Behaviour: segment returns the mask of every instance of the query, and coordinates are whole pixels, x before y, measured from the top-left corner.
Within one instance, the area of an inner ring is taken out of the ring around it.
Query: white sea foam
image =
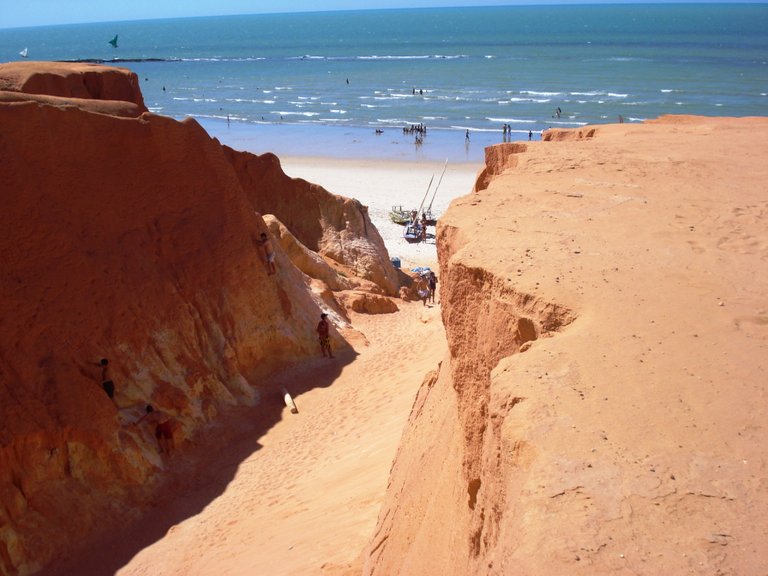
[[[314,117],[320,114],[316,112],[305,112],[283,111],[276,111],[271,114],[277,114],[281,116],[295,116]]]
[[[513,118],[506,118],[486,117],[485,119],[491,122],[512,123],[536,123],[536,120],[521,119]]]
[[[508,99],[510,100],[505,100],[499,101],[499,104],[518,103],[544,103],[551,102],[550,98],[539,99],[535,98],[526,98],[512,97]]]
[[[376,122],[383,124],[387,124],[398,125],[402,126],[414,124],[418,124],[418,122],[414,122],[401,119],[391,118],[393,119],[380,118],[376,118]]]
[[[173,100],[178,101],[189,101],[197,103],[203,102],[208,103],[215,103],[219,100],[210,98],[178,97],[173,97]]]
[[[463,58],[467,58],[468,56],[463,54],[453,55],[434,54],[430,55],[375,55],[357,56],[356,59],[361,60],[413,60],[436,59],[443,59],[450,60]]]
[[[468,126],[452,125],[449,127],[456,130],[467,131],[467,130],[471,133],[479,132],[488,133],[492,133],[501,131],[497,128],[480,128]]]
[[[555,120],[547,122],[547,123],[552,125],[571,126],[584,126],[588,124],[587,122],[565,121],[553,121]]]

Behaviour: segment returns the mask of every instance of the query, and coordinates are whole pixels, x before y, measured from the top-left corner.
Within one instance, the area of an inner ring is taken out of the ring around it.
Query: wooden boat
[[[425,235],[422,235],[422,226],[420,222],[414,224],[408,223],[404,229],[403,237],[407,242],[412,243],[426,242],[431,239],[434,240],[435,234],[427,232]]]
[[[431,179],[421,203],[417,209],[408,210],[403,208],[402,205],[392,206],[389,215],[391,221],[396,224],[406,226],[416,221],[420,222],[425,216],[427,226],[435,226],[437,221],[437,216],[433,214],[431,209],[433,203],[447,166],[447,159],[444,168],[437,185],[433,192],[432,198],[428,206],[424,210],[424,205],[429,192],[434,178],[434,173]]]
[[[413,218],[414,214],[420,214],[415,210],[405,210],[400,206],[393,206],[389,214],[391,221],[396,224],[405,226],[413,222]],[[435,226],[438,218],[432,214],[431,210],[427,210],[422,213],[426,218],[427,226]],[[421,222],[421,217],[417,216],[416,221]]]
[[[422,228],[421,223],[417,222],[415,223],[410,223],[406,224],[404,231],[403,236],[406,241],[410,243],[417,243],[422,241]]]
[[[405,225],[411,222],[412,216],[412,211],[403,209],[402,206],[393,206],[389,214],[390,220],[394,223],[400,225]]]

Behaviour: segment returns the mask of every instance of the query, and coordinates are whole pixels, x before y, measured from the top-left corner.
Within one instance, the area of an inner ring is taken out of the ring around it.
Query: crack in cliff
[[[555,333],[572,322],[577,315],[570,309],[537,296],[519,291],[507,282],[486,269],[451,263],[444,274],[443,316],[452,362],[453,386],[457,394],[459,415],[463,427],[465,448],[463,465],[471,519],[470,537],[470,554],[475,557],[495,544],[504,507],[504,491],[484,500],[483,493],[487,486],[498,483],[503,473],[501,457],[501,426],[504,418],[492,419],[489,413],[491,394],[491,372],[501,359],[517,353],[524,344]],[[515,396],[506,402],[507,412],[524,399]],[[516,460],[526,448],[523,442],[515,442]],[[496,452],[496,458],[484,458],[487,454]],[[487,438],[490,424],[492,438]]]

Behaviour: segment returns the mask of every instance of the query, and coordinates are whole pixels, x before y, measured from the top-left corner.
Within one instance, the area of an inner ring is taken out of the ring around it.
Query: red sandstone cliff
[[[268,228],[261,215],[267,208],[286,218],[310,246],[323,250],[329,260],[337,256],[346,270],[358,271],[378,292],[395,293],[393,269],[365,209],[311,185],[284,176],[275,157],[242,156],[211,139],[194,120],[182,122],[146,113],[136,117],[118,117],[87,98],[100,98],[144,109],[134,74],[105,67],[48,65],[37,75],[34,64],[0,66],[0,88],[55,94],[56,98],[14,96],[0,101],[0,246],[2,310],[0,316],[0,574],[31,574],[81,542],[98,527],[130,522],[151,498],[164,469],[149,427],[132,425],[148,402],[173,416],[179,425],[175,436],[181,448],[232,405],[253,405],[272,391],[266,377],[278,369],[318,355],[315,328],[320,310],[334,303],[311,288],[317,283],[294,266],[276,238],[277,274],[268,277],[256,241]],[[114,402],[101,390],[99,358],[108,358],[116,388]],[[358,252],[332,247],[337,238],[364,247]],[[292,205],[312,198],[311,211]]]
[[[768,122],[765,118],[715,119],[671,117],[641,125],[621,125],[548,133],[544,143],[502,145],[487,150],[487,163],[472,194],[454,202],[437,226],[443,314],[450,353],[421,386],[391,474],[386,500],[365,557],[365,575],[471,575],[634,574],[764,574],[768,568],[767,452],[764,448],[768,361],[768,252],[764,226],[768,211],[764,183],[768,181]]]
[[[0,64],[0,95],[4,91],[25,94],[29,100],[37,96],[48,97],[58,97],[72,99],[69,105],[79,105],[88,100],[94,106],[100,101],[129,103],[134,105],[138,115],[147,111],[136,74],[126,69],[86,63],[64,63],[26,61]]]

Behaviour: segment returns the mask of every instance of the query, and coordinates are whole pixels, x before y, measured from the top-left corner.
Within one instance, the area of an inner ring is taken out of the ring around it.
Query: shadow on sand
[[[285,415],[289,417],[301,417],[300,395],[312,389],[328,387],[337,379],[343,367],[355,360],[357,353],[351,346],[336,351],[336,359],[319,358],[297,365],[274,376],[260,387],[263,391],[261,403],[253,407],[236,407],[221,413],[215,423],[199,432],[197,437],[165,461],[164,476],[151,502],[135,521],[105,522],[100,526],[98,535],[85,541],[69,558],[53,562],[37,574],[41,576],[102,576],[115,573],[141,551],[164,537],[172,527],[197,514],[223,493],[234,477],[241,463],[262,447],[258,440]],[[282,387],[287,387],[299,406],[299,416],[292,415],[284,403]]]

